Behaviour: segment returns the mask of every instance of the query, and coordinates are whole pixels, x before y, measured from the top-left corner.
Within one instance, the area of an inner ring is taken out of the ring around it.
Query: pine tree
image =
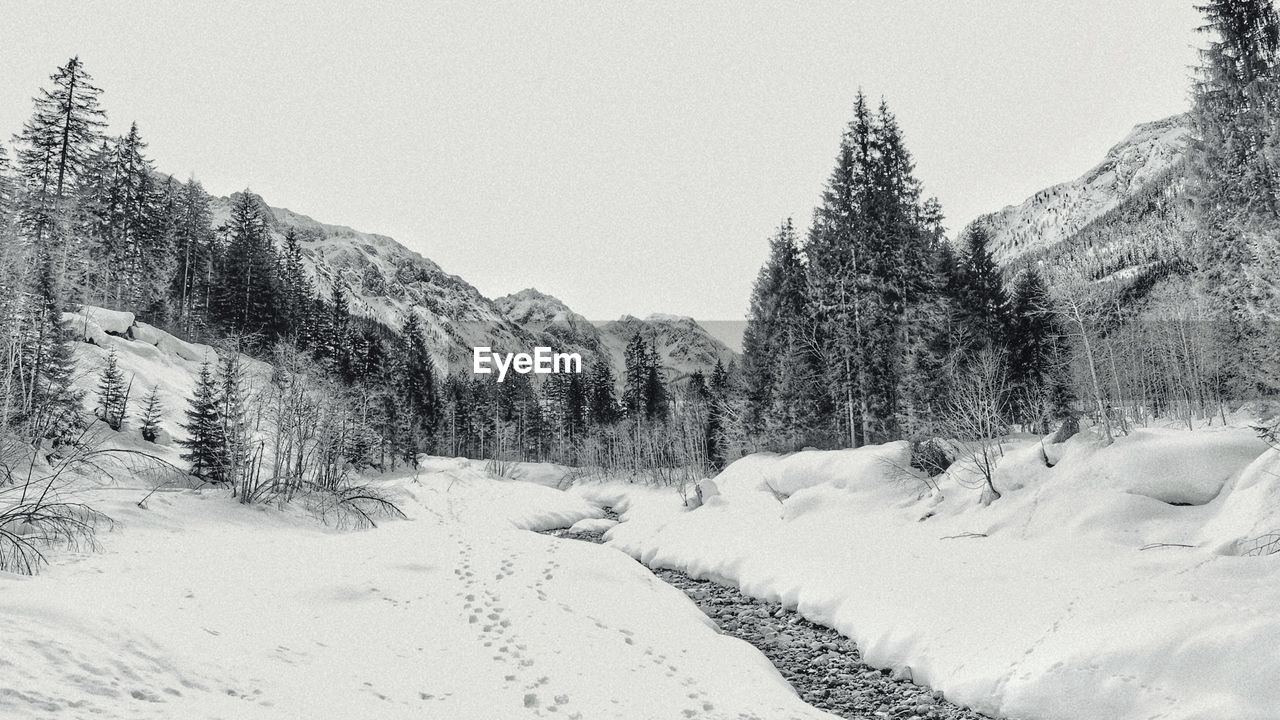
[[[416,312],[411,310],[405,313],[402,323],[398,353],[398,365],[397,396],[403,404],[408,435],[405,439],[404,460],[413,462],[419,453],[428,452],[434,441],[439,418],[438,398],[436,392],[435,366],[423,334],[420,320]]]
[[[788,218],[779,228],[770,243],[770,256],[758,275],[753,291],[743,341],[743,368],[748,404],[747,426],[750,433],[759,434],[764,432],[767,417],[780,390],[780,378],[784,363],[791,362],[799,349],[805,321],[804,270],[792,221]]]
[[[72,441],[84,426],[82,393],[72,385],[75,366],[72,331],[62,313],[64,308],[63,293],[53,259],[45,255],[40,261],[36,293],[39,302],[32,331],[23,350],[25,365],[31,369],[24,410],[32,435],[52,439],[54,447]]]
[[[179,320],[184,331],[190,332],[194,326],[207,319],[210,305],[210,289],[212,281],[214,237],[208,196],[198,182],[192,178],[178,192],[173,242],[174,266],[170,292],[177,302]]]
[[[164,409],[158,394],[158,385],[155,385],[143,401],[143,410],[141,418],[141,435],[147,442],[155,442],[163,430],[162,419]]]
[[[223,458],[223,480],[240,489],[239,495],[242,502],[248,502],[248,490],[251,470],[251,443],[248,410],[247,388],[245,384],[245,374],[241,359],[239,342],[229,346],[220,358],[218,370],[218,411],[221,422],[221,435],[224,445]]]
[[[1048,422],[1063,412],[1062,399],[1055,393],[1062,385],[1060,377],[1063,373],[1060,344],[1061,331],[1056,325],[1048,289],[1041,274],[1034,268],[1027,268],[1018,275],[1013,286],[1008,337],[1008,372],[1012,395],[1012,411],[1021,421],[1043,433],[1048,431]]]
[[[587,415],[591,426],[604,426],[612,424],[617,421],[620,413],[618,402],[615,395],[615,383],[611,365],[607,358],[602,358],[592,364],[587,385],[588,406]]]
[[[168,243],[171,239],[164,226],[162,189],[156,185],[154,168],[145,154],[146,146],[135,122],[127,134],[116,142],[111,159],[107,233],[104,239],[106,259],[110,269],[107,279],[114,290],[116,302],[144,309],[154,307],[161,297],[171,253]]]
[[[970,331],[974,348],[987,347],[998,348],[1003,346],[1009,314],[1008,295],[1004,287],[1000,272],[988,248],[989,234],[984,225],[977,223],[970,228],[965,239],[965,251],[958,270],[956,281],[958,304],[962,314],[962,320]]]
[[[185,413],[188,422],[181,425],[188,436],[177,441],[186,451],[180,456],[190,464],[192,474],[213,482],[221,482],[225,479],[226,457],[226,439],[217,379],[208,360],[202,364],[189,406]]]
[[[814,321],[802,341],[815,347],[814,368],[822,373],[821,383],[829,392],[828,402],[811,403],[812,412],[821,412],[819,423],[828,427],[826,443],[855,446],[899,436],[904,392],[904,350],[915,344],[912,307],[927,299],[933,284],[929,280],[931,248],[937,237],[936,203],[920,201],[920,187],[895,117],[883,102],[874,114],[860,92],[854,105],[854,117],[846,131],[805,248],[808,314]],[[792,382],[809,374],[795,373]]]
[[[1269,326],[1280,307],[1273,280],[1280,267],[1280,255],[1273,241],[1280,227],[1280,117],[1280,73],[1277,69],[1277,54],[1280,50],[1280,23],[1271,0],[1212,0],[1199,7],[1207,22],[1201,30],[1212,37],[1202,56],[1200,77],[1194,88],[1192,116],[1194,133],[1191,145],[1189,193],[1196,221],[1195,251],[1200,281],[1224,322],[1215,325],[1232,357],[1228,358],[1238,394],[1272,391],[1280,366],[1280,355]]]
[[[11,164],[8,149],[0,142],[0,242],[10,242],[10,238],[15,229],[14,224],[14,215],[16,199],[16,189],[14,180],[11,174]]]
[[[644,361],[643,404],[643,415],[645,419],[650,421],[665,422],[668,416],[669,406],[669,400],[665,385],[662,367],[658,361],[656,348],[650,343],[647,355]]]
[[[280,268],[280,280],[282,296],[283,325],[287,333],[294,337],[305,337],[306,333],[305,325],[309,322],[311,300],[314,290],[304,268],[301,249],[297,233],[293,228],[289,228],[285,235]]]
[[[118,366],[118,357],[113,347],[109,352],[104,366],[100,375],[98,389],[98,416],[113,430],[120,430],[126,417],[129,389],[125,382],[123,373]]]
[[[73,196],[98,145],[100,133],[105,124],[105,114],[97,104],[100,92],[78,58],[74,56],[51,76],[52,88],[42,89],[36,99],[34,112],[18,136],[18,166],[26,191],[22,211],[22,220],[29,236],[52,255],[54,250],[51,244],[64,220],[64,200]],[[60,270],[65,270],[66,248],[60,249]]]
[[[228,240],[215,274],[213,316],[228,333],[245,337],[251,348],[264,346],[280,335],[281,304],[277,254],[269,233],[267,212],[259,198],[246,191],[233,198],[231,217],[225,228]]]
[[[625,376],[622,403],[627,417],[637,419],[645,416],[648,405],[648,390],[650,363],[648,349],[648,344],[639,332],[634,332],[624,351]]]

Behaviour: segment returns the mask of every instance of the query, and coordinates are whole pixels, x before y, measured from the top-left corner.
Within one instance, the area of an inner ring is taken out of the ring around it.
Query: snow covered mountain
[[[738,355],[709,333],[692,318],[665,314],[654,314],[642,319],[627,315],[615,321],[604,323],[600,326],[603,342],[614,361],[615,368],[625,368],[623,359],[626,345],[637,332],[654,343],[669,383],[679,383],[699,369],[708,374],[718,361],[726,365],[737,361]]]
[[[1033,263],[1062,269],[1097,282],[1114,282],[1126,287],[1144,287],[1185,260],[1183,240],[1189,221],[1183,199],[1185,158],[1190,129],[1187,116],[1179,115],[1136,126],[1127,137],[1110,149],[1103,161],[1078,178],[1044,189],[1023,201],[977,219],[991,231],[991,250],[998,264],[1011,271]]]
[[[718,361],[726,364],[737,360],[738,355],[691,318],[664,314],[655,314],[642,319],[627,315],[615,321],[595,323],[574,312],[558,299],[534,289],[527,289],[495,300],[495,305],[503,311],[509,320],[537,337],[549,338],[559,347],[570,347],[578,351],[609,359],[619,383],[624,376],[624,350],[636,332],[655,343],[668,383],[679,383],[699,369],[708,374]]]
[[[361,232],[345,226],[325,224],[287,209],[267,206],[274,222],[272,230],[279,242],[290,227],[296,231],[304,258],[322,296],[327,297],[336,281],[346,289],[351,312],[399,329],[406,310],[418,314],[440,367],[470,367],[472,346],[487,345],[512,352],[531,346],[532,336],[510,320],[498,307],[462,278],[445,272],[435,263],[386,236]],[[229,219],[231,204],[240,194],[212,199],[215,228]]]
[[[323,297],[328,295],[336,281],[345,288],[351,312],[399,329],[406,311],[418,314],[441,368],[470,369],[472,346],[487,345],[503,351],[522,351],[542,344],[566,352],[582,352],[585,358],[606,358],[612,362],[616,379],[623,377],[623,349],[636,331],[655,341],[670,382],[679,382],[696,370],[710,371],[718,359],[727,364],[738,356],[690,318],[658,314],[642,320],[630,316],[608,323],[592,323],[556,298],[530,288],[492,301],[463,279],[446,272],[435,263],[386,236],[358,231],[346,226],[326,224],[291,210],[262,204],[270,211],[273,235],[279,243],[290,228],[296,232],[306,265]],[[213,224],[217,227],[228,219],[237,194],[212,198]]]

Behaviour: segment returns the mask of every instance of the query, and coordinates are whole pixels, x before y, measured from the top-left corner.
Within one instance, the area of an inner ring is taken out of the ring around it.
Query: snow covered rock
[[[615,520],[604,518],[590,518],[579,520],[570,527],[568,532],[573,533],[603,533],[619,523]]]
[[[99,327],[104,331],[110,334],[123,336],[127,334],[130,328],[135,323],[135,316],[132,312],[111,310],[93,306],[85,305],[78,312],[70,314],[82,316]],[[73,323],[75,318],[70,318]]]

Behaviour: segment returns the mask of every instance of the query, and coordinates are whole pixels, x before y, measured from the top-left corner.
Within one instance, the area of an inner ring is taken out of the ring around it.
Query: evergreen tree
[[[422,332],[421,323],[416,312],[411,310],[405,313],[400,336],[397,394],[403,404],[407,433],[403,450],[404,459],[409,462],[414,461],[419,453],[428,451],[434,440],[439,418],[438,399],[436,393],[435,366]]]
[[[33,436],[51,439],[55,447],[72,441],[84,426],[82,393],[72,384],[75,367],[72,330],[63,316],[63,293],[53,259],[46,255],[41,259],[36,289],[38,303],[33,320],[34,329],[28,334],[23,351],[24,363],[30,370],[23,411]]]
[[[612,424],[618,420],[619,408],[615,393],[615,384],[612,368],[607,358],[602,358],[591,365],[586,389],[588,406],[587,415],[590,425],[599,427]]]
[[[233,198],[231,217],[224,229],[229,236],[213,283],[214,295],[213,316],[229,334],[255,338],[250,347],[264,345],[280,335],[280,294],[277,256],[268,228],[267,213],[259,199],[247,191]]]
[[[669,407],[669,400],[665,386],[662,367],[658,361],[656,349],[652,344],[648,346],[648,353],[644,361],[643,406],[643,415],[645,420],[663,422],[667,419]]]
[[[1276,168],[1280,158],[1280,80],[1276,66],[1280,42],[1280,23],[1271,0],[1210,0],[1199,8],[1207,22],[1201,30],[1212,37],[1202,56],[1200,75],[1193,92],[1190,195],[1197,225],[1195,244],[1201,282],[1224,322],[1216,326],[1223,344],[1232,354],[1229,360],[1238,393],[1268,392],[1276,386],[1274,378],[1280,370],[1280,353],[1268,326],[1280,307],[1273,280],[1280,268],[1280,254],[1273,241],[1280,228],[1280,180]]]
[[[1009,315],[1009,300],[998,268],[988,248],[989,234],[984,225],[976,223],[969,230],[965,239],[965,250],[956,278],[956,287],[962,319],[969,331],[975,348],[986,347],[998,348],[1003,346]]]
[[[155,442],[163,430],[162,422],[163,407],[158,392],[158,385],[155,385],[143,401],[143,410],[141,418],[141,435],[147,442]]]
[[[214,236],[209,198],[199,183],[192,178],[177,191],[172,248],[174,259],[170,294],[175,298],[179,321],[184,331],[189,332],[206,318],[209,311],[213,268]]]
[[[764,432],[767,415],[774,406],[785,364],[792,362],[800,348],[806,316],[805,305],[804,269],[791,219],[786,219],[770,242],[770,256],[758,275],[753,291],[743,341],[743,368],[748,404],[747,426],[750,432],[757,434]]]
[[[247,390],[239,343],[234,343],[227,348],[220,358],[218,370],[218,415],[221,422],[221,437],[223,444],[221,480],[241,488],[240,496],[241,502],[247,502],[248,496],[244,493],[248,486],[251,449]]]
[[[12,235],[16,229],[14,222],[14,216],[16,201],[16,186],[11,173],[12,168],[8,151],[4,144],[0,142],[0,242],[9,242]]]
[[[648,398],[650,362],[648,344],[640,333],[635,332],[624,349],[625,377],[622,402],[625,413],[630,418],[637,419],[645,416],[649,403]]]
[[[50,253],[54,255],[53,241],[68,238],[58,237],[67,211],[63,201],[73,196],[99,144],[100,131],[105,126],[105,114],[98,105],[100,91],[77,57],[73,57],[51,76],[52,87],[42,89],[34,101],[35,110],[18,136],[17,157],[20,174],[26,190],[21,210],[23,223],[28,235]],[[57,253],[62,272],[70,249],[65,247]]]
[[[283,326],[291,336],[300,338],[306,335],[305,327],[310,319],[311,300],[314,290],[304,268],[301,249],[297,232],[290,227],[285,234],[280,270],[280,280],[282,295]]]
[[[202,364],[189,406],[185,413],[188,422],[181,425],[188,435],[177,442],[185,449],[181,457],[190,464],[192,474],[213,482],[220,482],[225,479],[224,472],[226,465],[226,439],[217,379],[208,360]]]
[[[1041,432],[1048,432],[1048,421],[1063,414],[1063,400],[1057,391],[1063,384],[1060,377],[1063,373],[1060,345],[1061,332],[1052,313],[1049,292],[1041,274],[1034,268],[1027,268],[1017,276],[1013,287],[1008,335],[1008,372],[1012,393],[1011,403],[1014,416]]]
[[[828,426],[828,442],[855,446],[899,436],[903,386],[903,350],[914,342],[912,307],[927,298],[933,284],[927,276],[931,268],[931,246],[936,240],[936,203],[921,202],[919,185],[896,120],[884,103],[874,114],[860,92],[854,105],[854,117],[844,135],[834,169],[815,217],[805,250],[808,308],[815,325],[804,339],[821,356],[812,364],[824,374],[823,383],[830,395],[828,404],[813,404],[813,412],[827,411],[819,422]],[[793,374],[793,381],[808,374]]]
[[[123,374],[118,365],[118,357],[113,347],[109,352],[104,366],[100,375],[98,387],[98,416],[113,430],[120,430],[126,417],[129,389],[125,382]]]

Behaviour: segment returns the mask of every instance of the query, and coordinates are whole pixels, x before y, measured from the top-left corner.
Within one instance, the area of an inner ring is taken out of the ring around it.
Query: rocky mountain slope
[[[327,297],[336,281],[346,289],[351,312],[399,329],[406,311],[418,314],[441,368],[469,367],[473,345],[487,345],[511,351],[529,346],[533,338],[512,322],[488,299],[462,278],[445,272],[435,263],[386,236],[358,231],[345,226],[326,224],[287,209],[268,206],[273,220],[272,232],[279,243],[289,228],[295,229],[308,268],[322,296]],[[212,200],[215,228],[229,217],[231,203],[239,194]]]
[[[991,232],[991,249],[998,263],[1009,272],[1033,263],[1095,282],[1109,283],[1128,291],[1145,289],[1155,280],[1176,270],[1186,259],[1184,243],[1189,221],[1184,200],[1186,149],[1191,130],[1185,114],[1136,126],[1128,136],[1110,150],[1102,161],[1079,178],[1042,190],[1022,202],[977,219]]]
[[[699,369],[708,374],[718,361],[726,364],[737,360],[737,355],[690,317],[656,314],[643,319],[628,315],[611,322],[595,323],[574,312],[558,299],[535,289],[527,289],[497,299],[493,302],[513,323],[555,347],[568,347],[592,356],[609,358],[617,381],[623,380],[625,346],[637,332],[655,344],[669,383],[679,383]]]
[[[709,372],[718,358],[727,363],[737,356],[688,317],[656,316],[643,320],[630,317],[598,325],[583,318],[554,297],[529,289],[491,301],[465,280],[442,270],[437,264],[384,235],[361,232],[345,226],[326,224],[287,209],[264,204],[271,213],[271,231],[279,243],[290,228],[296,231],[305,262],[321,294],[327,296],[336,282],[345,287],[351,311],[398,329],[406,312],[416,312],[436,353],[438,367],[469,371],[473,346],[487,345],[501,351],[527,351],[542,344],[563,352],[579,351],[587,358],[607,358],[613,363],[615,377],[623,377],[623,348],[636,330],[656,341],[670,381],[680,381],[698,368]],[[215,228],[229,219],[231,205],[239,194],[212,199]]]

